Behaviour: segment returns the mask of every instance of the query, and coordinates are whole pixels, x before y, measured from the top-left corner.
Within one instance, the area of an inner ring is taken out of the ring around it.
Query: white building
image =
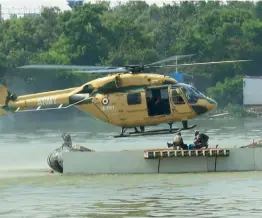
[[[243,79],[243,106],[246,107],[259,108],[261,107],[262,109],[262,75],[261,77],[257,76],[244,76]]]

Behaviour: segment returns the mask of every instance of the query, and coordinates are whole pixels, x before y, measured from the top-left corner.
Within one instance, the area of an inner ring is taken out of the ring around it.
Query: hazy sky
[[[24,13],[38,13],[40,7],[43,6],[57,6],[62,10],[67,10],[71,8],[67,5],[67,0],[0,0],[0,4],[2,5],[2,17],[6,18],[10,16],[7,15],[13,13],[18,15],[18,16]],[[150,4],[155,3],[159,5],[163,4],[163,2],[168,3],[175,1],[176,0],[145,0]],[[125,2],[128,0],[112,0],[110,1],[113,5],[114,4],[118,2]],[[90,0],[87,2],[94,2],[97,0]]]
[[[0,0],[0,4],[2,4],[3,9],[10,8],[25,8],[23,7],[32,8],[37,8],[42,6],[58,6],[62,8],[63,9],[68,9],[68,7],[66,1],[67,0]]]
[[[66,0],[0,0],[0,5],[1,3],[3,8],[8,8],[12,7],[16,8],[21,7],[28,7],[32,8],[42,6],[42,5],[47,6],[58,6],[63,9],[68,9],[67,3]],[[170,0],[171,1],[163,0],[147,0],[148,3],[155,3],[160,4],[164,2],[173,2]],[[116,0],[114,0],[110,2],[119,2]],[[126,0],[125,1],[121,0],[121,2],[125,2]],[[95,2],[95,0],[91,1],[91,2]],[[90,2],[90,0],[88,1]]]
[[[23,7],[32,8],[37,8],[43,6],[57,6],[61,8],[62,10],[67,9],[69,9],[66,0],[0,0],[0,4],[2,4],[3,9],[12,8],[25,8]],[[149,4],[154,3],[159,4],[157,5],[164,3],[162,2],[169,3],[170,3],[174,1],[180,1],[178,0],[146,0]],[[115,3],[121,1],[121,2],[125,2],[128,0],[111,0],[112,3]],[[95,0],[89,0],[89,2],[95,2]],[[222,0],[224,1],[226,0]],[[256,1],[258,0],[254,0]]]

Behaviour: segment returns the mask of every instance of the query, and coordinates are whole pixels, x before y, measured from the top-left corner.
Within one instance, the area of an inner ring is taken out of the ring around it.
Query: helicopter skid
[[[151,130],[142,132],[138,131],[140,132],[130,132],[127,134],[122,134],[114,136],[114,138],[131,137],[143,136],[152,135],[157,135],[172,134],[176,133],[180,131],[189,130],[194,128],[198,125],[193,125],[193,126],[186,128],[179,128],[165,129],[155,130]]]

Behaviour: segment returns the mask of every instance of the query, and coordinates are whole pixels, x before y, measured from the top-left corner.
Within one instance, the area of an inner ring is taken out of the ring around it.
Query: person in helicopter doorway
[[[62,137],[64,141],[64,144],[63,142],[62,147],[67,147],[72,148],[72,142],[70,134],[66,133],[65,132],[62,136]]]
[[[187,145],[185,143],[184,145],[183,139],[181,135],[181,132],[178,132],[175,136],[173,142],[174,143],[167,143],[169,148],[172,147],[175,149],[175,148],[180,149],[188,149]]]
[[[207,135],[203,133],[199,133],[198,131],[195,131],[194,146],[195,149],[199,149],[203,148],[204,149],[208,148],[208,144],[209,136],[207,136]]]

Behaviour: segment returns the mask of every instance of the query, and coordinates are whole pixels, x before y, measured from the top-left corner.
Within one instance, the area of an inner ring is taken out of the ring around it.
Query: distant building
[[[17,19],[18,18],[17,14],[11,14],[10,13],[9,18],[13,19]]]
[[[262,108],[262,77],[256,76],[244,76],[243,79],[243,106],[247,108]]]
[[[70,8],[71,7],[72,9],[73,6],[78,5],[83,5],[84,1],[85,0],[67,0],[67,2]]]
[[[42,15],[39,13],[27,13],[23,15],[25,16],[23,17],[32,17],[30,18],[35,17],[39,17]]]
[[[0,4],[0,19],[15,19],[21,17],[27,16],[28,17],[33,17],[40,16],[41,8],[41,7],[36,8],[32,8],[22,7],[18,8],[10,7],[12,8],[4,7],[4,6]]]

